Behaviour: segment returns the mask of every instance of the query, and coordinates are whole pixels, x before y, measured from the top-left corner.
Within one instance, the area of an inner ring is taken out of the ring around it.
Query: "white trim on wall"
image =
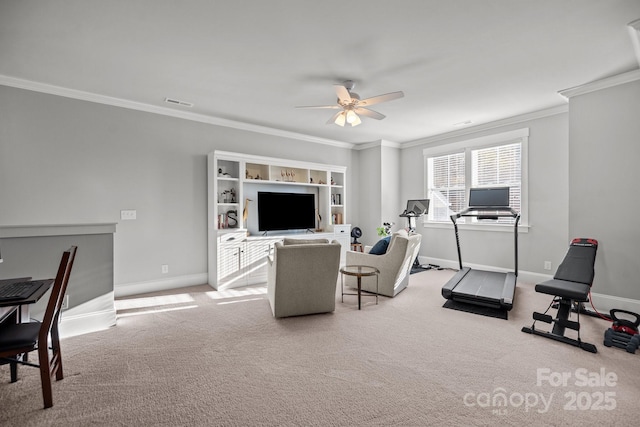
[[[204,284],[208,284],[208,275],[205,271],[205,273],[194,274],[190,275],[173,277],[166,279],[154,280],[139,282],[124,284],[117,284],[114,288],[115,297],[122,297],[141,294],[150,292],[154,292]]]
[[[600,80],[575,87],[559,91],[559,94],[568,100],[572,97],[585,94],[604,89],[616,86],[638,80],[640,80],[640,69],[635,70],[624,73]]]
[[[60,334],[62,338],[80,335],[107,329],[116,324],[116,314],[114,302],[114,292],[109,292],[100,296],[77,307],[73,307],[67,310],[63,310],[61,313]]]
[[[382,140],[377,140],[379,141],[375,141],[368,143],[358,144],[353,147],[354,150],[363,150],[371,148],[380,147],[378,146],[383,147],[399,148],[397,149],[402,148],[402,144],[393,142],[392,141]]]

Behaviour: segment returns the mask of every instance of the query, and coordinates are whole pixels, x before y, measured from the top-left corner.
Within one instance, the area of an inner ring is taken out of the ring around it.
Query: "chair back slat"
[[[41,342],[47,342],[47,337],[53,325],[57,321],[64,297],[77,250],[77,246],[73,246],[63,253],[55,280],[42,322],[40,330],[40,338]]]

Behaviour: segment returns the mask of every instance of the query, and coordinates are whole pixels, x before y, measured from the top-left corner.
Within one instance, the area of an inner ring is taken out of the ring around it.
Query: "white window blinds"
[[[520,213],[521,207],[521,142],[486,148],[471,150],[472,166],[472,187],[506,186],[510,187],[510,206]]]
[[[464,208],[466,191],[465,182],[465,152],[456,153],[428,158],[428,193],[427,197],[431,200],[429,214],[429,220],[436,221],[448,221],[451,214]]]
[[[439,155],[426,156],[427,176],[427,197],[432,200],[428,217],[428,221],[439,222],[449,222],[451,215],[464,209],[467,205],[466,197],[471,187],[509,186],[510,190],[510,207],[521,213],[522,203],[522,143],[512,141],[504,144],[478,147],[470,147],[464,148],[457,152]],[[501,218],[497,223],[512,223],[512,218]]]

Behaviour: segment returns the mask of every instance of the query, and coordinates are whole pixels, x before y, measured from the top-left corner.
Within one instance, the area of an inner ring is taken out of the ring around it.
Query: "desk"
[[[29,322],[30,319],[29,306],[37,301],[47,292],[54,282],[54,279],[47,279],[42,281],[41,285],[27,298],[16,300],[4,300],[0,299],[0,334],[3,333],[2,325],[10,322],[15,323]],[[0,280],[0,287],[14,283],[19,282],[27,281],[31,279],[30,277],[24,277],[22,278],[6,279]],[[15,382],[17,377],[16,365],[14,364],[11,369],[11,382]],[[15,356],[26,362],[28,353]],[[0,364],[9,363],[5,360],[1,360]],[[2,309],[8,309],[2,314]]]
[[[54,281],[53,279],[42,280],[42,284],[30,297],[19,300],[9,300],[9,301],[0,299],[0,308],[9,308],[5,313],[0,312],[0,324],[15,314],[15,321],[18,322],[29,321],[29,305],[37,302],[50,288]],[[18,282],[27,281],[31,279],[30,277],[24,277],[22,278],[6,279],[0,280],[0,288],[5,285]]]
[[[377,268],[369,266],[357,265],[348,265],[341,268],[340,273],[342,274],[341,281],[342,302],[344,302],[344,295],[358,295],[358,309],[361,310],[361,299],[362,295],[361,282],[362,277],[369,276],[376,276],[376,291],[375,296],[377,305],[378,301],[378,279],[380,272]],[[344,293],[344,275],[357,276],[357,294],[348,293]]]

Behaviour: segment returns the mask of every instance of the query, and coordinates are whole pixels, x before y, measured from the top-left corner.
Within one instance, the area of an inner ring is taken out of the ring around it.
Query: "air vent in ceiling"
[[[178,105],[191,108],[192,106],[193,108],[194,104],[189,102],[179,100],[171,98],[165,98],[165,102],[171,104]]]

